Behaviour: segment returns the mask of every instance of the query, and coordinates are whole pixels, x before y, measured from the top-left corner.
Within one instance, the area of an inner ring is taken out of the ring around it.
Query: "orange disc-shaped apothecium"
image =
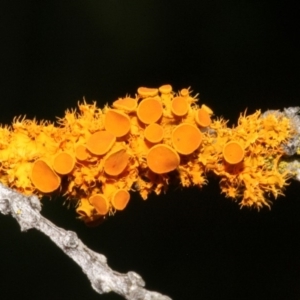
[[[122,137],[126,135],[130,130],[131,125],[130,120],[130,118],[124,113],[120,111],[114,110],[108,110],[106,113],[105,117],[104,126],[106,130],[118,138],[118,137]]]
[[[118,108],[116,109],[121,109],[126,111],[131,112],[135,110],[136,110],[137,106],[137,100],[132,98],[127,97],[125,98],[119,99],[113,102],[113,107]]]
[[[189,90],[185,88],[180,91],[180,95],[183,97],[185,97],[189,96]]]
[[[118,210],[124,210],[128,203],[130,199],[130,194],[127,190],[121,189],[115,192],[112,197],[111,202],[114,208]]]
[[[137,115],[139,120],[145,124],[149,124],[157,122],[162,116],[163,110],[163,109],[162,105],[160,101],[154,98],[148,98],[143,100],[139,103],[139,105],[137,111]]]
[[[196,109],[195,116],[195,120],[197,124],[201,127],[207,127],[211,125],[211,118],[208,112],[205,108],[201,108],[197,110]]]
[[[75,149],[75,155],[76,159],[83,161],[88,159],[89,158],[89,154],[86,147],[83,145],[78,145]]]
[[[171,104],[171,110],[174,115],[178,117],[181,117],[187,114],[189,106],[187,100],[183,97],[174,97]]]
[[[92,195],[89,199],[89,202],[94,206],[97,212],[101,215],[105,215],[108,213],[109,209],[109,202],[105,195],[101,194],[94,194],[96,195]]]
[[[69,153],[63,152],[59,152],[55,157],[53,163],[53,168],[57,174],[65,175],[71,172],[73,169],[75,165],[75,160],[73,156],[72,157]]]
[[[188,155],[192,153],[197,149],[198,149],[201,143],[202,139],[202,135],[199,129],[195,126],[191,124],[185,123],[179,125],[173,130],[172,135],[172,142],[174,147],[177,152],[184,155]]]
[[[180,158],[176,151],[174,149],[167,145],[163,144],[160,144],[153,146],[149,151],[147,155],[147,164],[150,170],[154,172],[154,173],[161,174],[170,172],[174,170],[179,166],[180,162]]]
[[[96,155],[103,155],[109,151],[115,142],[116,141],[116,137],[111,133],[107,131],[103,130],[104,131],[98,131],[92,134],[88,140],[87,143],[87,149],[92,153]]]
[[[125,169],[128,163],[129,157],[129,155],[124,148],[119,150],[114,152],[108,155],[104,162],[104,169],[105,173],[112,176],[116,176],[122,173]]]
[[[172,86],[168,84],[166,85],[160,86],[159,88],[159,92],[163,94],[170,94],[172,91]]]
[[[244,150],[240,143],[236,141],[232,141],[225,144],[225,146],[223,148],[223,155],[226,162],[230,164],[235,164],[239,163],[243,160],[244,156]]]
[[[159,89],[155,88],[139,87],[138,90],[139,97],[140,96],[144,98],[149,97],[153,97],[157,95],[158,95],[158,90]]]
[[[144,136],[146,140],[152,143],[158,143],[162,141],[164,134],[164,130],[162,126],[156,123],[151,123],[153,124],[148,125],[145,130],[144,132]]]
[[[34,186],[40,191],[44,193],[50,193],[54,191],[60,186],[61,180],[60,178],[53,170],[45,161],[40,159],[34,162],[33,165],[31,173],[31,179]]]

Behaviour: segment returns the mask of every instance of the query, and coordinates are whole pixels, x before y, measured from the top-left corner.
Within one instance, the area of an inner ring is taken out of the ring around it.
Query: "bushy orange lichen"
[[[136,189],[145,200],[150,192],[159,193],[167,188],[171,180],[177,177],[182,186],[187,187],[194,185],[201,187],[207,183],[206,174],[210,173],[220,177],[221,191],[244,206],[259,208],[270,205],[270,201],[265,197],[271,194],[275,197],[282,194],[291,174],[279,171],[278,164],[283,154],[282,145],[290,139],[293,133],[291,121],[282,114],[276,112],[263,115],[258,111],[251,115],[241,114],[236,127],[228,128],[225,120],[214,118],[212,110],[204,104],[199,107],[196,96],[192,96],[189,88],[174,92],[171,85],[166,84],[158,88],[139,87],[136,97],[127,96],[114,101],[111,108],[107,106],[101,111],[95,104],[79,103],[78,110],[68,110],[63,118],[58,120],[58,126],[48,122],[39,122],[22,118],[15,118],[11,126],[0,127],[0,182],[25,194],[50,195],[56,190],[78,205],[76,210],[82,220],[89,224],[95,224],[106,215],[125,208],[129,202],[131,189]]]

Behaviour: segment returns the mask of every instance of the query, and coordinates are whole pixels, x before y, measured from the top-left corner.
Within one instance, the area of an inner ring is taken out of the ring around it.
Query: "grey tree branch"
[[[4,186],[0,182],[0,212],[5,215],[11,214],[16,219],[20,226],[22,231],[27,231],[28,229],[35,228],[50,237],[50,239],[80,266],[89,279],[94,290],[100,294],[107,293],[112,291],[122,296],[126,299],[133,300],[172,300],[168,296],[164,296],[159,293],[144,289],[145,283],[139,274],[131,271],[126,274],[119,273],[109,268],[106,257],[89,249],[82,242],[77,236],[75,232],[65,230],[56,226],[40,214],[41,208],[40,200],[35,196],[28,197],[21,194]]]

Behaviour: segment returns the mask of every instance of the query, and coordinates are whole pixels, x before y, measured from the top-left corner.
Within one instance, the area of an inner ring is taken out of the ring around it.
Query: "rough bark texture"
[[[28,229],[35,228],[45,234],[72,259],[80,266],[89,279],[94,290],[101,294],[103,293],[114,292],[122,296],[126,299],[135,300],[168,300],[172,299],[156,292],[148,291],[144,288],[145,283],[141,277],[136,273],[131,271],[126,274],[121,274],[113,270],[108,266],[106,256],[95,252],[86,247],[73,231],[68,231],[56,226],[40,214],[41,209],[40,200],[35,196],[28,197],[18,193],[0,184],[0,212],[5,215],[11,215],[16,219],[20,226],[22,231],[27,231]]]

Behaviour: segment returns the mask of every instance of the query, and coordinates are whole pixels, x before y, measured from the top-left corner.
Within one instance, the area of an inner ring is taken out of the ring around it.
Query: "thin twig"
[[[40,200],[35,196],[25,196],[15,191],[0,184],[0,212],[5,215],[11,214],[16,219],[20,226],[22,231],[27,231],[28,229],[35,228],[50,237],[50,239],[80,266],[89,279],[94,290],[100,294],[107,293],[112,291],[120,295],[129,300],[171,300],[171,298],[152,291],[144,289],[145,283],[139,274],[131,271],[126,274],[119,273],[113,270],[108,266],[106,257],[104,255],[94,252],[84,245],[75,232],[65,230],[56,226],[51,222],[40,214],[41,208]]]

